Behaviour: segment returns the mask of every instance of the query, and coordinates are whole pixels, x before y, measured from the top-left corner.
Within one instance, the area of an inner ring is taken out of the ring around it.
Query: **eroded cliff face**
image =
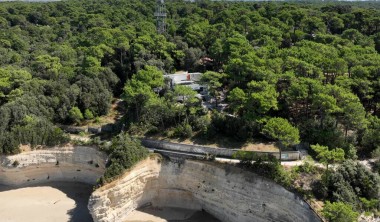
[[[11,156],[0,156],[0,184],[14,186],[24,186],[53,181],[58,181],[81,182],[91,184],[95,184],[98,178],[99,178],[104,174],[105,168],[105,164],[107,156],[103,153],[92,147],[80,146],[72,146],[56,147],[47,149],[23,152],[23,153]]]
[[[320,221],[319,219],[304,201],[289,191],[269,180],[235,167],[206,162],[187,160],[183,162],[161,161],[157,158],[151,158],[141,162],[118,180],[95,191],[90,198],[89,209],[95,221],[103,222],[114,221],[123,221],[128,218],[128,214],[133,210],[141,206],[150,205],[154,207],[175,207],[199,210],[203,209],[222,221],[229,222],[293,221],[305,222],[310,221]]]

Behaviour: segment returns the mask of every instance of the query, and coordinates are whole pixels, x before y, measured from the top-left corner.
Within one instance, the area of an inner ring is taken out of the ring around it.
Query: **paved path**
[[[186,153],[188,152],[173,151],[158,149],[149,148],[150,152],[156,152],[164,154],[171,155],[182,156],[190,158],[204,158],[207,156],[203,154]],[[241,161],[237,159],[225,158],[215,157],[215,161],[223,163],[236,164],[240,162]],[[281,164],[283,166],[287,166],[291,167],[303,165],[304,164],[304,160],[299,160],[297,161],[282,161]],[[377,160],[375,159],[366,159],[368,160],[364,160],[356,161],[363,165],[367,168],[371,170],[372,168],[371,163],[375,162]],[[313,165],[321,168],[325,168],[326,167],[322,164],[314,161]],[[334,168],[338,166],[340,164],[332,164],[330,168]]]

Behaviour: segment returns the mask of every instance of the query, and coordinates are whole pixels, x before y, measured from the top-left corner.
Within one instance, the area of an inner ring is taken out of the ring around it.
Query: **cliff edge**
[[[0,179],[0,184],[12,186],[24,186],[53,181],[59,181],[80,182],[90,184],[96,184],[96,182],[104,173],[107,156],[103,153],[95,148],[84,146],[76,146],[69,145],[62,147],[55,147],[47,149],[38,150],[23,152],[19,154],[10,156],[0,156],[0,170],[1,174]]]
[[[175,162],[154,157],[150,157],[138,164],[117,180],[98,189],[91,195],[88,207],[95,222],[125,221],[129,213],[142,206],[165,207],[173,207],[199,210],[203,209],[221,221],[230,222],[248,222],[255,221],[259,222],[276,221],[298,221],[302,222],[311,221],[321,221],[317,216],[301,198],[272,181],[236,167],[207,162],[192,160],[187,160]]]

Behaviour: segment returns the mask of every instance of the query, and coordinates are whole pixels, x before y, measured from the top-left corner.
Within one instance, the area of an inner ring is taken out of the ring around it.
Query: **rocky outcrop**
[[[98,178],[100,178],[104,173],[105,169],[106,155],[95,148],[83,146],[73,146],[60,147],[55,147],[47,149],[23,152],[19,154],[10,156],[0,156],[0,184],[15,186],[23,186],[52,181],[60,181],[81,182],[91,184],[95,184]]]
[[[186,160],[182,162],[162,161],[157,157],[151,158],[141,162],[119,179],[95,191],[90,198],[89,205],[90,212],[96,222],[121,221],[125,220],[130,212],[138,207],[150,205],[154,207],[176,207],[199,210],[203,209],[222,221],[230,222],[273,221],[298,221],[302,222],[311,221],[320,221],[319,219],[304,201],[296,195],[288,191],[274,182],[232,166],[193,160]]]

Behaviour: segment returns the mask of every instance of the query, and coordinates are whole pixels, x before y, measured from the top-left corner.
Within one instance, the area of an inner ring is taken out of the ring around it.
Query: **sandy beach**
[[[206,222],[204,221],[211,222],[220,222],[218,220],[206,212],[204,211],[196,211],[187,209],[177,208],[163,208],[145,207],[147,208],[137,209],[130,213],[128,218],[125,222]]]
[[[1,222],[92,222],[93,221],[87,207],[88,200],[92,190],[92,186],[80,183],[60,182],[52,182],[54,183],[40,184],[35,186],[18,188],[4,186],[0,185],[0,214]],[[185,222],[217,222],[219,221],[206,212],[177,208],[159,208],[147,207],[131,212],[128,218],[125,222],[174,222],[178,221]]]
[[[4,186],[0,186],[0,217],[2,222],[69,222],[92,222],[92,218],[87,209],[87,203],[93,187],[90,185],[78,183],[55,182],[53,183],[45,184],[31,187],[17,188],[13,188]]]

